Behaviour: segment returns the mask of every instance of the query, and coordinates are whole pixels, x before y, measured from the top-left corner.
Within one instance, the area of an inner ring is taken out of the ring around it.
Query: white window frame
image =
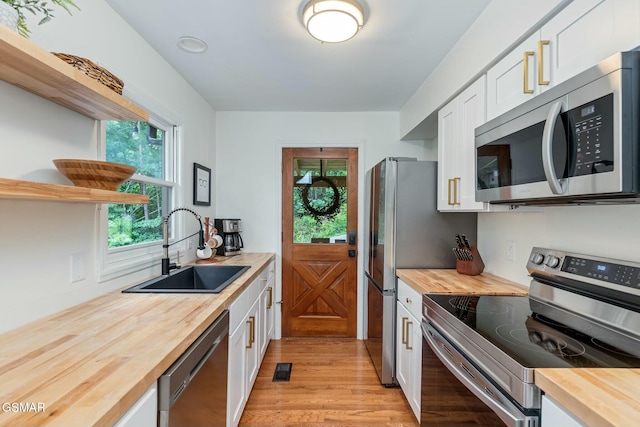
[[[98,210],[96,230],[97,238],[97,281],[100,283],[115,279],[147,269],[160,271],[162,254],[162,240],[114,248],[108,248],[108,205],[98,205]],[[181,181],[182,128],[168,120],[164,119],[151,113],[148,123],[165,132],[165,163],[167,180],[162,180],[135,174],[132,179],[148,183],[171,187],[171,209],[182,206],[183,196]],[[99,133],[98,154],[101,159],[106,159],[106,121],[99,121]],[[169,242],[179,241],[185,234],[184,221],[176,221],[172,220],[171,229],[173,235]],[[179,251],[186,250],[186,242],[180,242],[169,247],[169,254],[171,258],[179,257]]]

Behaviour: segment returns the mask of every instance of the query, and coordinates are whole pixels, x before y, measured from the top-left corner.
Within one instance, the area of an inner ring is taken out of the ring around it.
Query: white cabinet
[[[541,427],[588,427],[555,401],[544,394],[542,398],[541,415]]]
[[[234,427],[238,425],[249,394],[246,389],[247,385],[246,363],[247,355],[245,350],[248,340],[248,330],[243,326],[237,329],[229,338],[228,380],[227,393],[227,426]]]
[[[134,405],[112,426],[116,427],[156,427],[158,418],[158,403],[157,382],[154,382],[150,387]]]
[[[488,121],[492,119],[539,94],[540,90],[537,80],[536,46],[539,40],[539,32],[530,37],[491,68],[487,72],[487,102],[486,109]]]
[[[274,338],[275,334],[275,314],[276,308],[275,299],[275,262],[272,262],[269,266],[269,271],[267,287],[265,292],[267,293],[267,299],[265,303],[266,308],[267,312],[266,317],[266,321],[267,339],[270,340]]]
[[[633,49],[640,44],[640,2],[632,0],[575,0],[560,12],[522,44],[507,55],[487,72],[487,121],[511,109],[549,88],[562,82],[617,52]]]
[[[555,84],[562,82],[617,52],[630,50],[640,45],[640,3],[636,0],[578,0],[571,3],[540,30],[540,39],[550,43],[543,48],[544,78]]]
[[[245,362],[246,380],[247,384],[246,386],[247,394],[246,398],[248,399],[251,390],[257,376],[261,360],[260,356],[259,327],[260,329],[259,318],[259,310],[260,308],[259,301],[255,301],[248,313],[246,323],[247,333],[247,337],[245,349],[246,353],[246,364]]]
[[[398,278],[398,293],[396,327],[397,338],[396,375],[398,382],[419,423],[420,421],[421,391],[422,346],[421,323],[421,298],[420,294]]]
[[[245,405],[258,372],[260,360],[259,359],[257,337],[258,305],[259,278],[247,287],[244,291],[229,307],[230,315],[230,328],[228,366],[227,426],[237,426],[239,422]]]
[[[487,206],[482,202],[475,202],[476,175],[475,170],[475,128],[485,123],[485,85],[486,79],[483,75],[438,112],[438,211],[479,211],[486,210]]]
[[[260,359],[262,360],[268,346],[269,342],[274,336],[275,318],[274,300],[275,278],[275,262],[271,262],[265,271],[261,275],[261,281],[263,281],[265,285],[260,296],[260,323]]]
[[[232,427],[237,426],[258,374],[260,366],[270,340],[273,336],[273,293],[275,278],[275,262],[271,262],[259,275],[241,294],[229,307],[230,315],[229,355],[228,368],[228,383],[227,426]]]

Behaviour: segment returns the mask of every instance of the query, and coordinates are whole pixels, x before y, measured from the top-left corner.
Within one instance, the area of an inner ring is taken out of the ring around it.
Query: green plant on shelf
[[[71,15],[71,9],[74,8],[80,10],[73,0],[52,0],[48,1],[40,0],[1,0],[15,9],[18,14],[18,33],[25,37],[29,37],[30,31],[27,25],[25,12],[29,12],[36,16],[41,16],[38,26],[50,21],[54,16],[55,11],[50,5],[56,5],[61,7],[64,9]]]

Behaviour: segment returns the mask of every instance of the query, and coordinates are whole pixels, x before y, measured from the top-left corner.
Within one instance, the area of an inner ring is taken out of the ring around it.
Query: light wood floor
[[[310,338],[286,338],[270,343],[255,384],[240,421],[240,427],[309,426],[409,426],[416,427],[418,424],[400,388],[387,388],[380,383],[363,341],[352,339]],[[272,382],[276,363],[293,363],[290,382]]]

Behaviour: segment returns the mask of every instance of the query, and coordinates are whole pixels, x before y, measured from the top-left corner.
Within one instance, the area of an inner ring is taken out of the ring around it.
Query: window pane
[[[164,163],[165,135],[164,131],[144,122],[106,121],[106,160],[130,165],[136,167],[136,173],[142,175],[159,179],[166,179]]]
[[[108,246],[110,248],[142,243],[162,240],[162,228],[163,202],[169,205],[171,198],[171,188],[163,186],[133,181],[129,181],[122,184],[118,191],[136,194],[148,194],[151,202],[147,205],[115,204],[110,204],[108,210],[108,225],[109,229]]]
[[[347,190],[346,186],[347,172],[347,159],[294,159],[294,167],[293,210],[294,214],[293,229],[293,243],[346,243],[347,223]]]

